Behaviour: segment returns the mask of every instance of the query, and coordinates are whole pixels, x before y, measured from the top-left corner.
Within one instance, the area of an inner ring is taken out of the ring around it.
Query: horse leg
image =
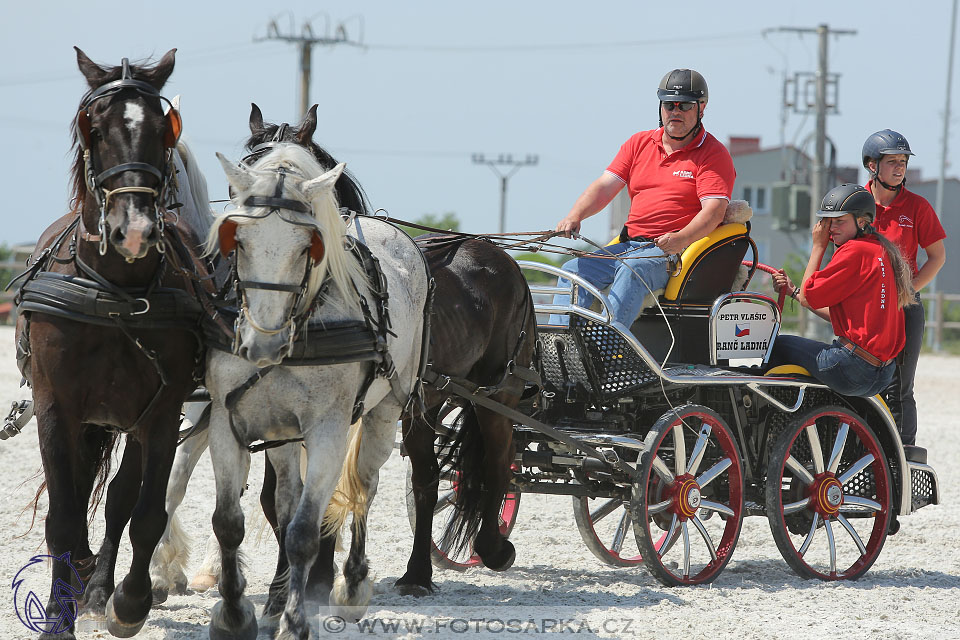
[[[432,582],[433,569],[431,559],[433,517],[437,502],[440,470],[434,449],[435,434],[428,421],[420,417],[412,418],[404,417],[402,430],[404,446],[411,462],[413,494],[416,512],[416,522],[412,547],[405,574],[398,579],[395,584],[401,594],[420,596],[431,593],[435,586]],[[432,417],[436,419],[435,410]]]
[[[475,407],[484,445],[484,488],[482,492],[481,525],[474,542],[474,549],[486,567],[496,571],[505,571],[511,567],[515,559],[515,547],[501,533],[499,529],[500,514],[503,502],[511,477],[510,467],[513,461],[512,425],[510,420],[494,412],[482,407]]]
[[[246,583],[239,559],[239,548],[244,536],[244,517],[239,501],[249,469],[250,455],[237,441],[227,423],[226,411],[215,407],[211,416],[210,437],[210,450],[216,483],[216,505],[212,520],[214,532],[220,545],[221,565],[219,588],[221,599],[212,609],[209,630],[211,640],[231,639],[252,640],[257,636],[258,630],[254,606],[244,595]]]
[[[320,518],[329,503],[337,482],[339,471],[330,461],[343,461],[347,447],[347,429],[335,427],[350,422],[347,415],[336,416],[337,411],[328,411],[321,424],[315,424],[304,434],[308,455],[306,477],[295,515],[285,531],[285,545],[289,566],[289,591],[276,639],[281,640],[304,640],[309,637],[310,629],[305,610],[306,585],[309,569],[319,551],[320,529]]]
[[[288,594],[289,564],[286,551],[286,530],[292,519],[303,488],[300,476],[299,458],[302,447],[298,444],[289,444],[266,452],[264,489],[261,498],[261,504],[277,538],[279,550],[275,575],[270,585],[268,598],[261,617],[261,623],[276,625],[287,603]]]
[[[365,503],[359,511],[355,511],[351,528],[351,547],[341,575],[337,577],[330,595],[330,604],[334,609],[333,613],[348,621],[358,621],[365,613],[373,593],[365,551],[367,514],[377,491],[380,468],[392,452],[396,432],[397,412],[395,408],[377,406],[364,417],[356,464],[356,475],[366,495]],[[349,475],[350,452],[344,467],[344,476]]]
[[[104,616],[106,603],[114,589],[115,571],[118,550],[123,531],[129,521],[136,502],[141,482],[141,463],[140,446],[128,438],[120,466],[107,491],[105,511],[106,526],[104,539],[98,552],[95,570],[88,583],[84,596],[84,605],[85,613],[99,619]]]
[[[80,433],[82,426],[76,419],[62,414],[59,407],[40,388],[50,388],[46,385],[38,385],[35,390],[40,447],[48,496],[48,511],[45,521],[45,537],[50,555],[68,560],[53,563],[50,596],[46,609],[47,618],[61,620],[60,624],[48,634],[43,634],[40,638],[74,639],[74,622],[77,612],[71,608],[71,604],[58,596],[57,585],[70,585],[78,596],[83,590],[83,585],[77,584],[76,573],[71,564],[74,558],[82,560],[92,555],[87,542],[86,512],[96,473],[109,458],[111,451],[103,451],[105,443],[102,439],[91,439]]]
[[[154,410],[154,420],[140,426],[136,438],[140,443],[143,460],[142,484],[139,497],[131,517],[129,532],[133,555],[129,571],[108,601],[106,609],[108,629],[113,635],[120,637],[131,637],[139,631],[145,622],[152,603],[152,594],[149,567],[151,557],[167,523],[164,501],[170,472],[176,448],[178,408],[158,406]]]
[[[154,603],[159,604],[166,600],[170,590],[179,595],[185,594],[189,585],[185,570],[189,560],[190,538],[182,527],[176,511],[182,502],[190,479],[197,463],[208,446],[209,436],[207,428],[209,422],[208,403],[187,403],[184,422],[188,421],[196,426],[197,431],[178,447],[168,483],[166,498],[167,525],[151,560],[151,574]]]

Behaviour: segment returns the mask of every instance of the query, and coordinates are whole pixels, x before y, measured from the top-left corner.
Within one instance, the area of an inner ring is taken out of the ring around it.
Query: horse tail
[[[346,521],[349,513],[365,514],[367,506],[368,496],[367,487],[360,476],[358,463],[362,438],[362,420],[357,420],[349,429],[347,453],[342,465],[340,477],[322,520],[321,535],[325,537],[338,534]]]
[[[99,451],[95,452],[96,461],[95,466],[96,471],[95,482],[88,507],[88,526],[93,525],[93,520],[107,486],[112,466],[112,454],[118,445],[119,437],[118,432],[109,432],[107,436],[100,441]],[[21,516],[29,510],[31,514],[31,521],[27,533],[31,532],[36,522],[40,500],[46,491],[47,485],[46,480],[43,480],[37,490],[34,497],[21,511]]]
[[[481,524],[482,516],[487,501],[493,498],[485,485],[485,445],[474,405],[466,405],[456,420],[456,429],[441,436],[440,446],[449,450],[440,462],[441,474],[445,468],[451,473],[456,487],[453,512],[441,539],[441,547],[459,555],[477,535]]]

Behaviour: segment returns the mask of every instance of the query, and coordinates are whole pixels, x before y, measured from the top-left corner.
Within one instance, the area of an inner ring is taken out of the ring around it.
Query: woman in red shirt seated
[[[903,306],[914,301],[910,267],[895,246],[872,227],[876,212],[874,198],[865,188],[851,183],[832,188],[824,197],[812,235],[812,251],[804,274],[802,287],[796,287],[784,273],[774,275],[774,285],[778,292],[783,286],[804,306],[831,323],[837,337],[831,345],[798,336],[782,335],[776,339],[769,365],[795,364],[806,368],[813,377],[843,395],[868,397],[879,393],[889,385],[895,372],[895,359],[905,343]],[[831,239],[837,248],[828,265],[820,269],[828,243]]]

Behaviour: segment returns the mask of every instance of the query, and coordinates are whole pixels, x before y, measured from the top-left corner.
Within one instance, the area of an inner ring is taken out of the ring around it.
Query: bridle
[[[106,213],[111,197],[124,193],[148,193],[153,197],[155,217],[160,236],[157,248],[161,254],[165,251],[163,239],[164,221],[161,209],[161,195],[166,192],[172,173],[170,165],[173,156],[170,152],[175,146],[182,130],[182,121],[179,113],[168,99],[149,83],[132,78],[128,58],[122,58],[122,79],[103,84],[91,92],[81,104],[75,120],[75,129],[78,141],[83,153],[85,182],[88,190],[96,199],[100,212],[97,234],[92,234],[86,231],[81,235],[85,240],[99,242],[99,254],[105,256],[107,247]],[[161,170],[150,164],[141,162],[127,162],[100,171],[91,152],[93,142],[90,106],[98,100],[115,94],[126,89],[133,89],[146,98],[155,98],[168,104],[169,108],[165,116],[167,126],[164,136],[164,147],[168,150],[167,159]],[[158,189],[144,186],[122,186],[111,190],[104,187],[103,182],[109,178],[128,171],[137,171],[147,173],[158,179]]]
[[[262,219],[275,214],[288,224],[310,228],[314,231],[311,243],[303,252],[308,255],[303,276],[299,284],[270,283],[254,280],[244,280],[239,277],[236,260],[233,261],[234,280],[240,307],[234,330],[234,353],[238,353],[240,340],[239,324],[243,317],[256,332],[266,335],[276,335],[289,328],[289,340],[291,349],[298,329],[313,312],[315,300],[298,311],[302,304],[307,292],[313,267],[322,260],[324,253],[324,244],[316,224],[299,220],[283,214],[284,210],[306,214],[312,211],[310,206],[302,201],[283,197],[283,187],[288,172],[286,168],[280,167],[272,171],[279,175],[273,196],[250,195],[243,202],[243,208],[266,208],[265,212],[260,215],[231,213],[230,218],[222,222],[218,230],[220,253],[226,257],[237,248],[236,233],[238,223],[231,218]],[[247,289],[255,289],[291,293],[295,296],[284,321],[279,327],[273,329],[260,326],[250,314],[246,294]]]

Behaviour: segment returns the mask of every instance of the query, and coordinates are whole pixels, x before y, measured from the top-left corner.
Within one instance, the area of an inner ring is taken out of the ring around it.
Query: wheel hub
[[[836,515],[843,503],[843,494],[842,485],[836,477],[831,474],[825,474],[824,478],[819,478],[814,484],[811,500],[813,508],[824,517],[831,517]]]
[[[692,477],[689,477],[684,479],[678,478],[680,482],[677,494],[677,498],[676,502],[678,515],[683,519],[688,519],[694,517],[700,506],[702,498],[700,487]]]

